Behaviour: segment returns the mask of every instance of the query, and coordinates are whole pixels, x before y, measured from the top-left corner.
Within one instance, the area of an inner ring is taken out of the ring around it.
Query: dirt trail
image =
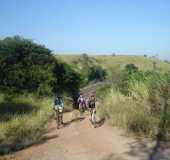
[[[85,87],[80,90],[82,91],[80,91],[85,97],[89,97],[92,93],[96,92],[97,85],[98,86],[103,86],[101,85],[111,84],[111,82],[109,81],[106,81],[102,82],[92,83]]]
[[[111,128],[106,124],[94,129],[89,120],[89,114],[85,113],[84,119],[74,118],[77,113],[75,110],[74,112],[65,114],[65,122],[67,122],[65,127],[59,130],[57,130],[55,121],[52,121],[49,125],[47,132],[44,136],[41,142],[30,147],[24,150],[20,151],[15,154],[15,157],[21,160],[159,160],[157,159],[164,160],[169,160],[170,158],[168,155],[170,155],[169,149],[164,151],[165,152],[161,152],[161,150],[155,150],[154,146],[156,146],[155,142],[147,142],[139,140],[129,137],[125,136],[123,132],[115,128]]]
[[[76,111],[72,111],[74,112],[64,114],[64,118],[65,126],[58,130],[56,126],[56,121],[50,122],[46,133],[42,138],[41,142],[21,151],[15,153],[15,157],[19,160],[170,160],[170,150],[166,149],[164,151],[160,149],[158,144],[156,142],[152,142],[141,140],[126,136],[123,131],[109,126],[105,122],[104,124],[100,123],[98,128],[94,128],[91,124],[89,120],[89,114],[87,111],[84,115],[84,118],[79,118],[79,113]],[[83,93],[88,93],[95,90],[96,85],[92,85],[91,89],[88,87],[83,90]]]

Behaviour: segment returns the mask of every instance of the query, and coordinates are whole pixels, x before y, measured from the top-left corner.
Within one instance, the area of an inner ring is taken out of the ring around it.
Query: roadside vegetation
[[[106,79],[107,79],[108,75],[108,71],[98,63],[97,62],[95,58],[84,53],[85,54],[79,55],[58,55],[57,58],[58,58],[62,61],[67,63],[75,70],[81,75],[82,80],[81,87],[85,86],[86,85],[90,82],[94,81],[94,82],[98,81],[102,81]]]
[[[45,131],[45,126],[46,128],[47,123],[52,116],[53,114],[51,104],[52,106],[52,99],[47,97],[42,98],[44,99],[36,98],[35,96],[31,95],[25,95],[13,97],[9,97],[2,95],[1,94],[0,107],[0,115],[1,113],[0,122],[0,154],[4,154],[13,151],[21,149],[34,143],[39,141],[43,132]]]
[[[74,102],[78,93],[81,82],[81,76],[67,64],[60,61],[51,53],[51,51],[44,46],[37,44],[30,40],[17,36],[13,37],[8,37],[0,41],[0,112],[0,154],[4,154],[23,148],[40,140],[41,136],[45,130],[45,128],[49,120],[53,115],[52,107],[53,105],[53,99],[54,93],[59,93],[64,95],[65,103],[66,104],[65,111],[72,111]]]
[[[157,138],[160,140],[166,140],[170,139],[170,98],[170,72],[148,71],[142,71],[138,69],[138,67],[133,64],[128,64],[119,74],[118,76],[113,74],[113,79],[117,79],[117,81],[112,81],[112,85],[108,86],[103,90],[103,88],[98,88],[98,93],[100,97],[103,97],[100,103],[99,109],[99,113],[102,118],[106,118],[112,126],[118,126],[127,130],[133,133],[147,137]]]

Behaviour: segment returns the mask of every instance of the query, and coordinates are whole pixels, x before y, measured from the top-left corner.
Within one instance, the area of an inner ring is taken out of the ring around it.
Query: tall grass
[[[17,150],[29,145],[39,140],[40,137],[45,128],[46,125],[49,119],[52,115],[52,99],[50,98],[36,98],[32,95],[25,95],[17,97],[9,98],[6,99],[4,95],[0,95],[0,109],[1,113],[0,124],[0,154],[4,154],[9,152],[13,150]]]
[[[158,126],[159,126],[159,118],[151,116],[149,110],[148,103],[145,101],[134,101],[134,97],[129,97],[124,95],[120,92],[118,90],[110,89],[109,93],[107,95],[99,106],[99,116],[103,118],[106,118],[111,125],[121,127],[129,131],[132,131],[136,133],[136,134],[152,136],[156,135]]]
[[[169,119],[170,111],[170,88],[168,92],[167,90],[168,84],[168,80],[165,74],[152,72],[141,74],[142,73],[129,74],[131,75],[126,74],[122,81],[122,84],[113,85],[102,92],[102,87],[98,90],[100,97],[103,97],[98,108],[100,117],[105,118],[109,121],[108,122],[114,126],[118,126],[123,128],[134,133],[150,137],[157,138],[159,134],[161,139],[170,139],[170,117]],[[141,77],[142,74],[145,77]]]

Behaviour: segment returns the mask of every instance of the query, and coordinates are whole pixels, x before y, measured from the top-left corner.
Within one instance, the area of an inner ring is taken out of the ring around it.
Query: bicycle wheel
[[[96,114],[95,109],[92,110],[91,121],[92,123],[95,128],[96,128]]]

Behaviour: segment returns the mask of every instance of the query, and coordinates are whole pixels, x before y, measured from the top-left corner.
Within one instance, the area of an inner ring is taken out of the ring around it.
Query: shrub
[[[137,67],[133,64],[128,64],[125,66],[125,70],[130,74],[138,71],[138,67]]]
[[[107,74],[106,70],[105,70],[99,66],[93,66],[89,68],[88,79],[88,81],[93,81],[93,80],[97,81],[101,81],[105,79]]]
[[[9,37],[4,39],[0,41],[0,68],[1,72],[0,77],[0,85],[1,89],[9,91],[20,92],[35,92],[40,89],[40,86],[46,86],[49,88],[51,88],[50,84],[52,80],[52,72],[50,71],[55,60],[53,56],[51,55],[51,51],[43,46],[35,43],[30,40],[25,39],[18,36],[16,36],[12,38]],[[43,91],[40,92],[43,94]],[[48,93],[49,95],[49,90]]]
[[[36,93],[39,95],[51,95],[52,91],[59,90],[66,90],[72,92],[70,93],[77,91],[79,88],[81,79],[79,74],[78,74],[67,65],[58,61],[54,56],[49,49],[44,46],[37,44],[30,40],[17,36],[13,37],[10,37],[0,40],[0,71],[1,69],[0,76],[0,89],[7,92],[16,93]]]

